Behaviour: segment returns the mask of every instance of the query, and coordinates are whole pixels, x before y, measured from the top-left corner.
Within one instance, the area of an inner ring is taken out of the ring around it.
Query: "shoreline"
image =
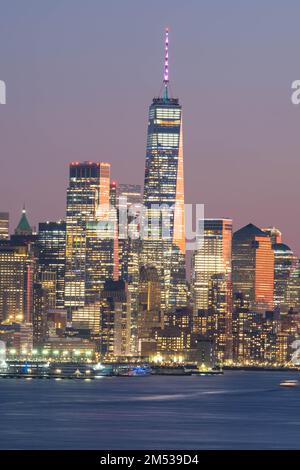
[[[0,379],[37,380],[72,380],[87,381],[98,380],[104,378],[126,378],[149,377],[153,377],[157,376],[162,377],[176,377],[217,376],[226,374],[226,372],[238,371],[243,372],[287,372],[300,373],[300,369],[290,368],[277,368],[253,366],[239,366],[235,367],[231,366],[227,366],[220,370],[204,371],[188,371],[185,373],[175,370],[170,373],[170,370],[155,372],[155,373],[140,375],[129,375],[109,374],[97,375],[99,374],[91,375],[81,375],[67,374],[63,375],[57,374],[37,374],[15,373],[10,372],[0,373]]]
[[[261,366],[225,366],[221,369],[223,369],[223,371],[236,371],[234,370],[241,371],[256,371],[275,372],[300,372],[300,369],[292,367],[281,367]]]

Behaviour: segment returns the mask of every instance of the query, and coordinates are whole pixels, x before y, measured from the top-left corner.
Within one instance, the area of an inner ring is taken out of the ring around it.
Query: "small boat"
[[[120,368],[119,366],[115,372],[116,377],[117,376],[128,377],[147,376],[151,375],[152,371],[150,367],[146,366],[121,366]]]
[[[299,381],[297,380],[285,380],[280,383],[280,386],[283,387],[290,388],[299,386]]]

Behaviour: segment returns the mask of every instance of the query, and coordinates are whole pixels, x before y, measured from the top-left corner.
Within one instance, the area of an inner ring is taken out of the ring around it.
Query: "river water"
[[[91,381],[63,380],[36,380],[0,379],[0,449],[188,449],[300,449],[300,388],[286,389],[279,387],[280,380],[300,378],[299,373],[233,371],[217,376],[173,377],[154,376],[148,377],[107,377]]]

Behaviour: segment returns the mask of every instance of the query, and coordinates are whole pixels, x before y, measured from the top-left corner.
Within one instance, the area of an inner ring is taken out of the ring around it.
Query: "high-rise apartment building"
[[[214,274],[209,281],[209,293],[208,326],[208,333],[207,335],[212,341],[215,359],[221,363],[232,358],[232,284],[227,275],[223,274]]]
[[[103,358],[110,358],[130,355],[131,349],[130,339],[131,329],[130,296],[125,281],[119,281],[107,280],[101,294],[100,336],[100,353]]]

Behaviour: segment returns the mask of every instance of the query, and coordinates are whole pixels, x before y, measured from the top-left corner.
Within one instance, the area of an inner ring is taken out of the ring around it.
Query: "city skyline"
[[[162,63],[161,42],[163,27],[169,23],[172,40],[171,71],[173,95],[180,96],[184,108],[185,162],[186,202],[205,203],[205,217],[231,217],[235,230],[251,221],[258,226],[276,226],[282,231],[284,240],[298,255],[300,250],[297,227],[293,226],[292,212],[297,210],[297,175],[299,162],[297,158],[297,108],[290,103],[290,84],[298,76],[293,54],[296,21],[276,3],[271,17],[267,17],[267,7],[234,9],[231,1],[228,14],[220,4],[218,9],[192,2],[188,13],[173,1],[171,13],[166,2],[152,32],[148,29],[143,32],[138,24],[130,32],[123,27],[118,16],[112,24],[111,9],[105,5],[104,10],[109,20],[108,25],[91,23],[91,32],[87,33],[85,26],[92,12],[99,12],[97,4],[92,2],[88,12],[83,11],[78,2],[73,2],[74,24],[64,22],[68,9],[55,3],[47,6],[49,18],[45,19],[45,9],[39,9],[36,2],[28,2],[15,13],[8,4],[3,6],[6,13],[0,34],[4,44],[11,24],[20,26],[9,48],[0,47],[3,64],[1,73],[7,84],[7,104],[0,108],[3,167],[0,177],[1,210],[11,212],[10,232],[16,227],[24,201],[31,224],[62,218],[65,212],[64,192],[67,185],[67,165],[72,160],[110,161],[114,179],[121,183],[141,184],[143,180],[144,148],[146,139],[144,111],[154,93],[158,95]],[[59,26],[67,24],[70,37],[77,42],[75,32],[79,13],[83,13],[81,32],[81,52],[88,51],[85,61],[85,82],[79,68],[83,54],[76,54]],[[215,44],[224,32],[223,25],[230,20],[229,12],[236,19],[248,14],[249,23],[243,32],[237,25],[233,31],[242,43],[238,46],[232,32],[218,51]],[[268,26],[269,35],[273,38],[281,21],[290,26],[285,35],[276,36],[279,58],[284,61],[286,72],[279,72],[273,50],[274,46],[264,34],[264,28]],[[149,9],[130,1],[127,14],[134,10],[144,17],[152,14]],[[258,15],[258,36],[254,39],[255,57],[249,39],[250,28]],[[63,48],[54,60],[55,42],[51,31],[55,24]],[[113,38],[109,47],[102,46],[100,41],[114,23]],[[109,77],[116,97],[114,104],[104,96]],[[14,64],[20,65],[21,53],[24,72],[22,80],[13,74]],[[220,29],[214,28],[214,38],[204,24],[204,18],[220,25]],[[225,83],[224,90],[216,78],[218,68],[226,64],[222,78]],[[179,25],[179,16],[184,23],[189,19],[191,23],[184,36]],[[196,28],[191,13],[198,13],[202,28]],[[251,59],[248,68],[242,70],[245,65],[242,47]],[[127,116],[140,116],[134,123],[125,121],[124,108]],[[230,106],[231,119],[224,120],[225,106]],[[265,56],[270,58],[267,74],[262,62]],[[120,59],[122,46],[127,48],[126,58]],[[126,31],[128,44],[123,46],[121,39]],[[250,74],[250,64],[262,73]],[[187,58],[184,49],[188,47],[190,53]],[[22,13],[26,13],[24,22],[20,20]],[[11,187],[12,176],[15,183],[15,189]],[[257,41],[261,41],[261,48],[257,49]],[[121,137],[115,140],[112,132]],[[53,73],[54,63],[58,73]],[[41,38],[41,46],[35,43]],[[120,3],[119,12],[124,12]],[[133,43],[138,36],[138,45]],[[118,73],[119,68],[127,73]],[[286,50],[291,52],[283,57]]]
[[[68,463],[82,460],[99,464],[125,465],[202,464],[202,450],[228,450],[299,449],[300,325],[300,242],[297,221],[300,164],[297,123],[300,110],[300,82],[297,78],[298,5],[284,9],[279,0],[245,2],[216,0],[155,0],[151,1],[51,0],[0,0],[0,382],[0,445],[11,464],[15,450],[26,451],[17,460],[32,459],[31,450],[52,451],[69,450]],[[64,454],[59,452],[57,462],[64,462]]]

